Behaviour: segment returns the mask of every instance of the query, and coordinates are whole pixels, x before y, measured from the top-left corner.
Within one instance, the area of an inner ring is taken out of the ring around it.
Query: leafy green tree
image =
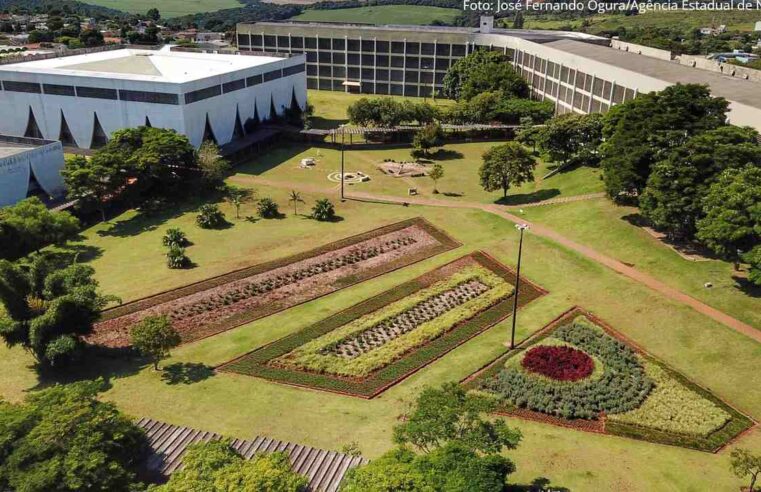
[[[547,153],[552,161],[560,161],[563,167],[570,164],[596,165],[598,149],[602,141],[603,116],[598,113],[583,115],[569,113],[555,117],[547,122],[546,126],[538,130],[537,141],[539,149]]]
[[[748,163],[761,167],[761,147],[757,140],[758,134],[754,129],[732,126],[725,126],[694,136],[683,145],[673,150],[666,159],[655,164],[648,179],[646,187],[640,199],[641,212],[656,225],[674,237],[690,238],[695,234],[696,223],[703,215],[703,201],[710,186],[724,169],[744,167]]]
[[[198,156],[197,161],[205,183],[210,187],[218,186],[224,178],[225,174],[229,171],[231,167],[227,160],[220,156],[219,146],[208,140],[203,142],[198,151]]]
[[[240,209],[243,204],[249,202],[253,199],[255,194],[254,190],[232,186],[228,186],[226,189],[226,198],[229,203],[233,205],[236,211],[236,218],[240,218]]]
[[[269,197],[266,197],[259,200],[257,204],[257,210],[260,217],[265,218],[274,218],[279,215],[279,211],[277,203]]]
[[[444,177],[444,170],[442,164],[436,163],[431,169],[428,174],[428,177],[432,180],[434,184],[433,193],[438,194],[439,192],[437,188],[437,182]]]
[[[741,479],[749,477],[750,481],[748,491],[755,492],[755,484],[758,478],[761,474],[761,455],[754,455],[748,450],[739,448],[732,451],[731,456],[731,469],[736,476]]]
[[[158,370],[158,365],[160,361],[168,357],[171,349],[177,346],[181,343],[181,338],[177,331],[173,328],[169,319],[167,316],[150,316],[145,318],[137,324],[131,330],[131,342],[134,348],[138,350],[142,355],[149,358],[153,364],[154,370]]]
[[[710,188],[703,202],[704,217],[697,222],[697,238],[717,254],[725,258],[734,260],[737,269],[740,253],[749,251],[761,243],[761,167],[749,165],[739,169],[726,169]]]
[[[418,397],[415,408],[404,423],[394,428],[394,441],[401,445],[409,444],[421,451],[428,452],[451,442],[460,443],[468,449],[486,454],[499,453],[503,448],[515,449],[520,442],[521,433],[508,427],[502,419],[494,421],[483,419],[483,415],[495,409],[497,404],[493,399],[483,396],[469,393],[457,383],[448,383],[439,388],[426,388]]]
[[[600,147],[601,164],[607,193],[615,200],[626,201],[638,196],[645,187],[653,164],[665,158],[671,150],[681,145],[694,135],[725,125],[728,103],[725,99],[711,97],[708,86],[692,84],[677,84],[658,92],[641,95],[635,99],[615,106],[605,115],[603,129],[603,143]]]
[[[481,185],[486,191],[491,192],[498,190],[503,190],[503,197],[507,197],[507,192],[511,186],[518,186],[526,182],[533,180],[536,163],[534,159],[523,146],[515,142],[508,143],[490,148],[483,156],[483,162],[479,170],[479,174]]]
[[[286,453],[257,454],[250,460],[246,460],[231,447],[229,441],[210,441],[189,446],[183,458],[183,468],[174,473],[166,484],[152,490],[159,492],[224,492],[236,490],[284,492],[300,492],[305,490],[308,482],[306,478],[293,472]]]
[[[33,492],[98,490],[109,491],[126,491],[135,489],[137,468],[147,449],[147,441],[143,432],[128,418],[120,413],[113,404],[98,400],[96,394],[104,388],[103,380],[76,383],[64,386],[57,385],[41,391],[29,394],[23,404],[0,403],[0,489]]]
[[[334,220],[336,216],[335,209],[333,204],[328,198],[323,198],[316,200],[315,204],[312,209],[312,217],[317,220],[326,222]]]
[[[517,73],[502,54],[493,51],[477,50],[454,63],[447,72],[443,80],[442,92],[447,98],[469,100],[481,93],[501,91],[505,98],[528,98],[530,94],[528,83]]]
[[[217,228],[223,226],[226,222],[224,214],[216,204],[204,204],[199,208],[199,212],[196,217],[196,222],[201,228],[210,229]]]
[[[416,153],[424,156],[428,156],[431,148],[441,146],[443,141],[444,136],[442,128],[438,123],[432,123],[425,126],[416,132],[413,139],[413,147]]]
[[[36,197],[31,197],[17,203],[17,204],[0,209],[0,245],[4,246],[0,252],[0,258],[15,259],[34,251],[38,251],[45,246],[52,244],[62,244],[76,236],[80,228],[78,219],[67,212],[52,212]]]
[[[61,173],[65,181],[69,199],[78,200],[83,205],[91,205],[97,208],[101,214],[102,221],[106,222],[105,208],[108,201],[118,196],[127,185],[128,173],[122,156],[107,152],[96,152],[89,160],[84,156],[76,155],[66,159],[64,168]]]
[[[111,301],[117,299],[112,296],[105,296],[98,293],[98,284],[93,278],[94,271],[91,267],[78,264],[68,265],[59,264],[46,255],[35,255],[28,264],[16,264],[0,259],[0,302],[4,308],[4,314],[0,314],[0,335],[9,346],[20,346],[27,350],[42,367],[60,366],[77,358],[82,345],[80,337],[91,332],[94,322],[99,318],[101,310]]]
[[[294,215],[297,215],[297,208],[299,203],[305,203],[300,193],[294,190],[291,190],[288,201],[293,204],[294,208]]]

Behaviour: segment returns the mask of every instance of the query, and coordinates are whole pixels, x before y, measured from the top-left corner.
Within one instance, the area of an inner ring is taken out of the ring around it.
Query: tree
[[[725,258],[733,260],[737,270],[740,254],[751,250],[761,243],[761,167],[748,165],[740,169],[726,169],[710,188],[703,202],[704,217],[697,222],[697,238],[717,254]]]
[[[209,186],[216,186],[221,183],[225,175],[230,169],[229,163],[223,158],[220,155],[218,146],[211,141],[207,141],[203,142],[198,151],[198,165],[201,171],[203,178]]]
[[[45,246],[52,244],[58,245],[62,244],[76,236],[80,228],[78,219],[67,212],[57,212],[51,211],[36,197],[30,197],[10,206],[0,209],[0,247],[0,258],[15,259],[34,251],[38,251]]]
[[[160,361],[170,356],[170,350],[181,343],[181,338],[177,331],[173,328],[169,319],[167,316],[150,316],[145,318],[137,324],[131,330],[131,342],[134,348],[138,350],[143,356],[147,357],[152,361],[154,370],[158,370],[158,365]]]
[[[707,86],[691,84],[676,84],[661,91],[642,95],[630,101],[615,106],[604,116],[603,133],[604,142],[600,147],[601,164],[606,190],[610,197],[619,201],[626,201],[638,196],[645,187],[653,164],[665,158],[671,150],[681,145],[694,135],[725,125],[728,103],[725,99],[712,97]]]
[[[89,160],[84,156],[76,155],[66,159],[64,167],[61,173],[65,181],[69,199],[78,200],[82,205],[91,204],[97,208],[101,214],[102,221],[106,222],[105,207],[108,200],[118,196],[127,184],[128,175],[123,158],[121,156],[106,152],[96,152]]]
[[[742,479],[746,477],[750,477],[749,492],[754,492],[755,488],[755,484],[761,472],[761,455],[754,455],[746,449],[739,448],[732,451],[731,456],[731,468],[733,472],[737,477]]]
[[[512,67],[504,56],[498,52],[482,50],[477,50],[454,63],[447,72],[442,82],[442,92],[447,98],[459,100],[463,99],[467,101],[479,94],[485,92],[502,92],[505,98],[527,98],[530,93],[528,84]]]
[[[416,132],[413,139],[413,146],[415,153],[425,156],[428,156],[431,148],[441,146],[444,137],[442,127],[437,123],[430,123]]]
[[[4,308],[4,314],[0,316],[0,335],[9,346],[20,346],[27,350],[42,367],[57,367],[77,359],[82,346],[81,337],[91,332],[94,322],[99,318],[101,310],[111,301],[117,299],[112,296],[105,296],[98,293],[98,283],[93,279],[94,271],[91,267],[77,264],[63,265],[46,255],[39,254],[34,256],[29,263],[14,264],[5,260],[0,260],[0,302]]]
[[[433,181],[434,185],[433,192],[434,194],[438,194],[437,186],[437,182],[444,177],[444,170],[442,165],[436,162],[428,174],[429,178]]]
[[[75,383],[63,386],[57,385],[28,395],[22,404],[0,403],[0,489],[33,492],[90,490],[126,491],[134,488],[138,467],[147,449],[147,441],[143,432],[133,421],[120,413],[114,404],[98,400],[97,393],[105,388],[102,380]]]
[[[228,186],[226,189],[226,200],[235,207],[236,213],[236,218],[240,219],[240,208],[243,204],[251,201],[255,194],[254,190],[232,186]]]
[[[294,207],[294,215],[297,215],[297,208],[299,203],[305,203],[299,192],[293,190],[292,189],[289,195],[289,203],[292,203]]]
[[[246,460],[231,447],[229,441],[214,441],[197,443],[188,447],[183,459],[183,468],[174,473],[166,484],[155,488],[155,492],[189,492],[193,491],[216,492],[223,492],[235,490],[285,492],[299,492],[305,490],[308,483],[306,478],[292,471],[287,454],[280,452],[255,455],[251,460]]]
[[[312,217],[319,221],[330,221],[334,220],[336,216],[335,209],[333,204],[328,198],[317,199],[314,206],[312,209]]]
[[[460,443],[468,449],[486,454],[497,454],[504,448],[515,449],[521,440],[521,432],[508,428],[503,420],[483,420],[482,415],[494,410],[496,403],[493,399],[483,396],[469,393],[456,383],[446,383],[440,388],[426,388],[417,399],[415,408],[404,423],[394,428],[394,441],[401,445],[409,444],[421,451],[428,452],[451,442]]]
[[[501,189],[503,190],[503,197],[507,197],[507,192],[511,186],[518,186],[533,179],[533,174],[536,163],[534,159],[524,147],[515,142],[509,142],[505,144],[493,147],[483,155],[483,162],[479,170],[481,186],[487,191],[491,192]]]
[[[757,141],[758,134],[754,129],[732,126],[724,126],[695,136],[669,154],[667,158],[655,164],[648,179],[646,187],[639,201],[642,213],[658,227],[673,237],[692,238],[695,232],[697,222],[703,215],[703,201],[709,188],[723,170],[731,168],[739,168],[750,163],[761,167],[761,146]]]
[[[196,217],[196,222],[201,228],[208,229],[217,228],[223,226],[226,222],[224,214],[216,204],[204,204],[199,208],[199,212]]]
[[[265,218],[276,218],[279,214],[278,206],[276,202],[270,198],[266,197],[259,200],[257,204],[257,211],[260,217]]]
[[[555,117],[547,122],[546,126],[540,129],[537,136],[537,143],[540,150],[546,152],[553,161],[561,161],[562,167],[571,164],[597,165],[597,150],[602,142],[603,115],[596,113],[582,115],[569,113]]]

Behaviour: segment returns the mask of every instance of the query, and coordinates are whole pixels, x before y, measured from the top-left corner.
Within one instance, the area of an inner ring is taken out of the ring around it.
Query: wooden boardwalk
[[[333,451],[328,451],[257,436],[251,440],[235,439],[231,441],[231,446],[247,459],[251,459],[256,453],[284,452],[288,454],[294,471],[307,477],[309,481],[308,491],[333,492],[338,490],[341,481],[349,469],[367,463],[364,458],[351,456]],[[196,443],[222,439],[221,435],[215,433],[177,426],[144,418],[138,421],[138,425],[145,430],[151,449],[147,462],[147,472],[167,477],[181,467],[182,456],[189,445]]]

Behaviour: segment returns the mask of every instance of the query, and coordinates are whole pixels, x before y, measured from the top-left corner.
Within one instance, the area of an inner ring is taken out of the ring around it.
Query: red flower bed
[[[578,381],[591,375],[594,369],[594,361],[583,351],[568,346],[536,346],[527,352],[522,361],[522,366],[529,371],[543,375],[550,378],[562,381]]]

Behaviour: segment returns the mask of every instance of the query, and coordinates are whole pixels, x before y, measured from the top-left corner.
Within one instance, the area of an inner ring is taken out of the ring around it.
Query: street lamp
[[[516,224],[515,227],[520,231],[520,235],[518,257],[516,275],[516,283],[515,288],[512,321],[512,325],[510,349],[515,349],[515,339],[516,325],[518,301],[520,277],[520,273],[522,252],[523,235],[525,230],[529,229],[529,225],[524,223],[522,224]]]

